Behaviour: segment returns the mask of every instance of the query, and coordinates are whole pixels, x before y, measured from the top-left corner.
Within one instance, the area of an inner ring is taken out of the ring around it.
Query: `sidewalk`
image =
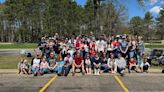
[[[19,71],[17,69],[0,69],[0,74],[15,74]]]
[[[19,71],[17,69],[0,69],[0,74],[15,74]],[[149,71],[149,73],[161,73],[162,70],[158,69],[154,69],[150,68]],[[125,72],[128,73],[127,68]]]

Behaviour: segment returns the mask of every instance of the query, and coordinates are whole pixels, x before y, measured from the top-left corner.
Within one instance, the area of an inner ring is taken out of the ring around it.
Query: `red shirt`
[[[95,56],[95,52],[94,51],[90,51],[92,52],[90,53],[93,58]]]
[[[129,64],[135,64],[135,61],[133,60],[131,61],[130,59]]]
[[[83,59],[84,58],[75,56],[74,59],[76,64],[79,65],[80,65]]]
[[[78,42],[76,42],[76,48],[79,48],[80,47],[80,43]]]

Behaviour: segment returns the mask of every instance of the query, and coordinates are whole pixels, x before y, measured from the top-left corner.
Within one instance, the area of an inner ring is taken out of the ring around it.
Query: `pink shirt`
[[[49,66],[47,62],[41,62],[40,67],[41,68],[48,68]]]

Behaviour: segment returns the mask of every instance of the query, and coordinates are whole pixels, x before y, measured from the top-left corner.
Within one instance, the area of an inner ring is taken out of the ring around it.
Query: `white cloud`
[[[159,13],[161,9],[161,7],[159,6],[155,6],[149,10],[149,12],[159,14]]]
[[[157,0],[150,0],[150,4],[153,5],[157,3],[159,1]]]

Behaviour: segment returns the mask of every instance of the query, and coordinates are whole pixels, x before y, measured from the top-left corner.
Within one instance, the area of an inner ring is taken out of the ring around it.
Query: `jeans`
[[[130,51],[132,52],[129,52],[129,57],[132,58],[134,57],[134,52]]]
[[[58,66],[53,70],[58,74],[62,74],[63,70],[63,67],[59,66]]]
[[[39,72],[45,73],[49,73],[51,71],[47,68],[43,68],[39,70],[41,71]]]
[[[66,66],[68,67],[63,67],[63,73],[66,75],[68,75],[70,70],[70,66]]]
[[[106,65],[101,65],[101,68],[100,69],[104,71],[102,72],[108,72],[109,71],[109,67]]]
[[[122,72],[124,69],[125,68],[117,67],[117,72],[120,74],[124,73]]]
[[[31,69],[33,73],[38,73],[39,72],[39,68],[35,68],[31,67],[33,68]]]

